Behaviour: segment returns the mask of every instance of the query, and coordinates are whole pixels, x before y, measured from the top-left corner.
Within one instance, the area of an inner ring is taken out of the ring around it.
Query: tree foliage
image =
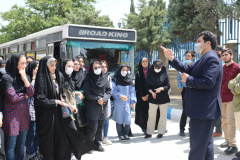
[[[169,7],[168,7],[169,29],[169,33],[171,38],[178,38],[185,42],[191,41],[195,41],[196,35],[200,32],[206,30],[207,30],[211,31],[216,34],[219,38],[221,34],[219,27],[219,21],[221,18],[225,18],[228,13],[226,12],[229,12],[225,5],[223,0],[207,0],[209,1],[203,0],[170,0]]]
[[[137,30],[137,42],[136,44],[137,50],[144,49],[148,51],[148,55],[151,56],[150,54],[152,50],[155,50],[160,48],[160,46],[165,44],[166,43],[170,42],[170,40],[168,37],[167,28],[165,24],[167,20],[166,14],[167,14],[165,3],[163,0],[148,0],[150,1],[143,0],[139,0],[138,9],[139,13],[131,12],[126,17],[124,20],[124,27],[132,29],[133,28]]]
[[[110,19],[109,16],[100,16],[100,11],[93,10],[88,7],[87,5],[83,5],[82,7],[77,9],[74,13],[73,9],[66,13],[66,17],[63,19],[63,23],[80,24],[89,25],[98,26],[113,27],[113,23]]]
[[[112,22],[108,16],[99,16],[100,11],[96,11],[93,5],[95,2],[95,0],[25,0],[26,7],[21,7],[14,5],[9,11],[5,12],[0,12],[0,17],[9,24],[5,25],[0,24],[0,44],[9,41],[20,38],[32,33],[55,26],[62,25],[68,23],[87,25],[112,26]]]

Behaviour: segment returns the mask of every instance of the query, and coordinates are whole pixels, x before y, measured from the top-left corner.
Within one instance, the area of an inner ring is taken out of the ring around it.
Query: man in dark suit
[[[199,33],[197,42],[195,45],[195,52],[201,56],[198,61],[192,65],[188,66],[183,64],[178,60],[174,56],[172,51],[163,47],[162,48],[164,51],[165,57],[170,60],[170,65],[174,68],[182,73],[182,82],[186,82],[186,91],[185,100],[186,104],[185,108],[187,116],[190,117],[190,147],[189,160],[214,160],[213,135],[213,129],[217,119],[221,118],[221,102],[220,93],[223,70],[221,62],[215,50],[217,43],[217,36],[211,32],[207,31]]]

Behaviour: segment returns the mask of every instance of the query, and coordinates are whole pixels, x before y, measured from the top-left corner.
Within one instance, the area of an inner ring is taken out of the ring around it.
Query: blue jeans
[[[109,122],[109,118],[108,116],[105,120],[104,127],[104,137],[107,137],[108,135]]]
[[[117,132],[119,137],[121,136],[125,136],[123,135],[128,136],[130,128],[130,125],[126,125],[126,123],[124,127],[123,128],[122,124],[120,124],[116,123]]]
[[[6,134],[5,133],[6,141],[6,149],[5,149],[7,160],[23,160],[24,156],[24,149],[27,133],[27,131],[20,131],[18,136],[10,136]]]
[[[26,152],[29,156],[29,158],[33,157],[36,153],[38,149],[39,143],[38,137],[36,133],[36,122],[34,121],[30,121],[29,128],[27,135],[26,142]]]

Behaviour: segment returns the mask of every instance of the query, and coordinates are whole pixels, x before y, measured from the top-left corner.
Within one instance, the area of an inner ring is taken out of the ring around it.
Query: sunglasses
[[[101,69],[101,66],[97,66],[99,67],[95,67],[94,70]]]

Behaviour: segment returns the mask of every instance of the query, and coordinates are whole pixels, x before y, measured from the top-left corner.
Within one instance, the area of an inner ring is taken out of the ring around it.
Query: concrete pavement
[[[113,120],[110,120],[109,134],[109,138],[113,143],[113,145],[103,145],[105,149],[105,152],[100,152],[94,151],[93,154],[87,154],[82,157],[82,160],[129,160],[131,159],[140,160],[187,160],[189,151],[190,150],[189,146],[189,142],[188,131],[185,137],[181,137],[177,134],[179,134],[179,122],[175,120],[167,120],[167,126],[168,132],[160,139],[156,139],[157,133],[154,134],[152,138],[144,139],[144,135],[141,130],[138,126],[134,124],[134,112],[132,115],[132,123],[131,127],[134,135],[129,142],[121,142],[118,140],[115,123]],[[230,160],[236,156],[232,155],[224,155],[224,149],[220,148],[220,144],[224,142],[224,137],[214,138],[215,160]],[[237,130],[237,140],[240,140],[239,132]],[[238,147],[240,144],[238,141]]]

